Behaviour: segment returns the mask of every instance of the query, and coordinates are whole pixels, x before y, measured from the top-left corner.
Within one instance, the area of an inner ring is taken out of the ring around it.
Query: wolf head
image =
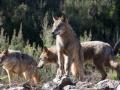
[[[49,51],[47,47],[44,47],[39,59],[40,59],[40,60],[37,67],[40,68],[41,68],[46,65],[53,62],[57,62],[55,60],[57,56],[52,52],[50,50]]]
[[[65,33],[67,24],[68,22],[65,16],[63,15],[64,16],[57,17],[53,17],[53,21],[54,21],[52,29],[52,35],[54,36],[59,35],[63,35]]]
[[[1,52],[0,53],[0,63],[1,65],[4,59],[6,55],[7,56],[9,52],[7,51],[9,50],[5,50]]]
[[[48,60],[48,53],[47,55],[48,49],[45,47],[44,47],[39,59],[40,60],[37,67],[42,68],[47,60]]]

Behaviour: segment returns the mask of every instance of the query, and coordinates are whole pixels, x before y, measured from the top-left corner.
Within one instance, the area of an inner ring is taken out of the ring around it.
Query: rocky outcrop
[[[120,81],[106,79],[106,80],[101,81],[95,84],[88,82],[82,82],[80,81],[75,84],[71,85],[68,84],[69,85],[64,85],[63,87],[59,86],[63,83],[59,84],[58,84],[52,81],[48,82],[44,84],[41,90],[120,90]],[[67,83],[70,81],[68,79],[68,82]]]
[[[0,90],[120,90],[120,81],[107,79],[99,82],[98,83],[84,82],[78,81],[77,83],[73,83],[69,78],[65,78],[65,79],[58,81],[60,82],[48,81],[48,82],[43,84],[41,88],[39,84],[37,87],[32,86],[28,83],[21,84],[19,85],[15,84],[10,86],[6,85],[8,86],[1,84],[0,85]]]
[[[50,81],[46,83],[42,86],[41,90],[62,90],[65,86],[70,85],[74,85],[74,84],[71,80],[70,78],[63,78],[63,79],[56,82],[52,81]]]

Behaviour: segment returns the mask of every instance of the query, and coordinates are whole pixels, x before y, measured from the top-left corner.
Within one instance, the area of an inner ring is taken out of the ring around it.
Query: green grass
[[[1,77],[0,75],[0,80],[5,80],[9,77],[6,75],[2,75]]]
[[[115,70],[110,70],[107,74],[109,79],[116,80],[117,80],[117,74]]]

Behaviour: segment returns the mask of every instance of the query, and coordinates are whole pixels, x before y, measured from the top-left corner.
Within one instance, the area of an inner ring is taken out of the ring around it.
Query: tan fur
[[[82,81],[84,76],[83,62],[84,58],[83,57],[83,52],[81,46],[79,42],[79,40],[78,40],[76,35],[72,29],[72,28],[69,24],[67,20],[64,16],[61,17],[56,18],[58,19],[54,19],[53,29],[52,34],[56,35],[56,45],[58,60],[58,66],[57,75],[61,76],[59,77],[63,76],[67,76],[69,75],[71,63],[73,62],[77,65],[75,65],[78,72],[76,72],[76,78],[80,78]]]
[[[107,75],[104,69],[104,66],[107,66],[116,70],[119,76],[120,74],[120,70],[119,63],[114,61],[113,60],[113,52],[114,52],[111,46],[107,43],[99,41],[91,41],[87,42],[84,42],[80,44],[82,45],[84,52],[84,60],[85,60],[84,62],[88,60],[93,60],[94,65],[97,67],[100,72],[102,76],[101,80],[102,79],[105,79]],[[57,54],[56,47],[54,46],[49,48],[48,48],[46,53],[46,51],[42,52],[41,57],[41,59],[44,59],[42,60],[43,62],[42,64],[40,59],[40,61],[38,65],[38,67],[41,67],[42,66],[52,62],[53,63],[57,63]],[[75,76],[75,75],[77,71],[75,65],[74,61],[71,66],[71,71],[74,76]],[[48,52],[49,52],[49,54],[45,54]],[[47,57],[48,58],[43,58],[43,57]],[[49,61],[50,59],[50,62]]]
[[[18,74],[20,76],[22,75],[26,78],[24,79],[31,80],[35,83],[39,82],[40,78],[39,74],[38,73],[37,69],[36,65],[37,67],[37,62],[30,56],[26,54],[24,54],[17,52],[10,52],[7,50],[3,51],[0,55],[0,64],[2,65],[3,69],[5,69],[8,75],[9,83],[11,83],[11,78],[13,73]]]

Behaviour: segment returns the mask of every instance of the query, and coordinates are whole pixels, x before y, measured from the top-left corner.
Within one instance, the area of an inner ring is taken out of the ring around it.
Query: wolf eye
[[[57,28],[60,28],[62,26],[60,25],[59,24]]]
[[[64,23],[60,23],[58,26],[59,29],[61,27],[64,26]]]
[[[45,54],[48,56],[49,54],[50,53]]]

